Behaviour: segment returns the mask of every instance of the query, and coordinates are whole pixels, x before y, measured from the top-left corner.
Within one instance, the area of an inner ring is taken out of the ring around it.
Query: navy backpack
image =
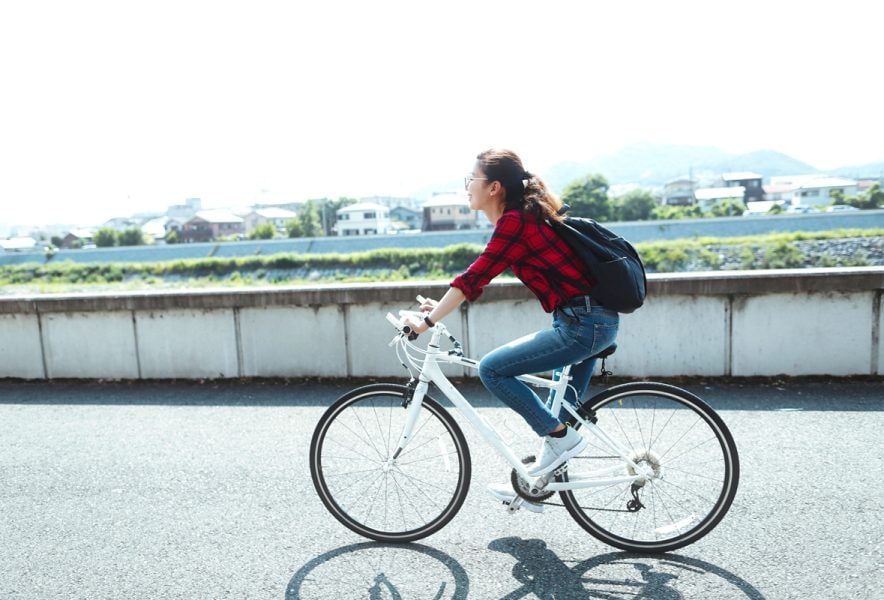
[[[592,288],[591,295],[606,307],[621,313],[630,313],[641,307],[646,296],[647,281],[644,266],[636,249],[626,240],[591,219],[567,216],[561,221],[551,221],[552,228],[568,245],[586,266],[596,281],[596,285]],[[566,204],[558,211],[563,216],[571,207]]]

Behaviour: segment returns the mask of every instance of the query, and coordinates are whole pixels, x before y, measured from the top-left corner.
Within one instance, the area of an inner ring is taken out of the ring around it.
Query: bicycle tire
[[[617,484],[606,487],[562,491],[560,495],[567,510],[577,523],[597,539],[622,550],[649,553],[661,553],[677,549],[695,542],[713,530],[725,515],[733,502],[739,482],[739,457],[733,438],[720,416],[696,395],[675,386],[650,382],[639,382],[615,386],[591,398],[584,406],[594,411],[603,430],[633,452],[633,460],[638,463],[637,457],[654,469],[655,477],[635,491],[643,507],[631,513],[624,502],[633,498],[632,484]],[[582,456],[598,466],[608,466],[623,461],[591,439],[590,449]],[[568,471],[556,477],[560,481],[568,481]]]
[[[411,542],[431,535],[448,523],[459,511],[468,493],[471,473],[471,460],[467,443],[456,421],[437,401],[426,395],[422,402],[422,410],[408,445],[392,464],[387,464],[401,433],[407,411],[401,406],[407,387],[397,384],[373,384],[352,390],[334,402],[317,423],[310,446],[310,469],[315,488],[324,505],[335,518],[352,531],[373,540],[392,543]],[[402,523],[393,525],[398,512]],[[441,493],[442,498],[438,502],[433,498]],[[406,507],[414,511],[406,515]],[[353,496],[354,485],[358,494]]]

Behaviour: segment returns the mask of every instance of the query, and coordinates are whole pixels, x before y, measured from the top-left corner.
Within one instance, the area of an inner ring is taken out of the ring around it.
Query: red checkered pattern
[[[583,264],[545,221],[518,210],[512,210],[504,213],[497,222],[492,236],[483,252],[467,270],[452,281],[451,286],[461,289],[468,300],[473,301],[479,298],[484,287],[495,277],[508,268],[537,296],[546,312],[552,312],[569,298],[588,294],[595,283]]]

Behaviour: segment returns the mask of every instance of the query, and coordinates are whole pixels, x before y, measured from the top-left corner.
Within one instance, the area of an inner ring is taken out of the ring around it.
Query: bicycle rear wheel
[[[320,419],[314,432],[310,450],[310,467],[314,485],[324,505],[339,521],[354,532],[374,540],[388,542],[406,542],[420,539],[438,531],[456,515],[468,493],[471,469],[468,447],[459,426],[445,409],[430,397],[424,396],[421,412],[407,446],[395,460],[391,460],[405,423],[407,412],[402,406],[406,386],[391,384],[376,384],[355,389],[337,400]]]
[[[723,518],[735,497],[739,478],[739,462],[736,446],[728,429],[714,410],[693,394],[674,386],[644,382],[616,386],[592,398],[583,405],[596,412],[599,428],[631,452],[633,462],[652,468],[654,476],[641,486],[631,483],[564,491],[560,495],[569,513],[585,530],[598,539],[620,549],[639,552],[665,552],[693,543],[711,531]],[[623,461],[588,434],[589,447],[580,458],[572,461],[572,469],[586,471],[613,466]],[[567,470],[558,480],[568,481]],[[621,475],[631,474],[625,464]],[[638,499],[639,505],[628,503]]]

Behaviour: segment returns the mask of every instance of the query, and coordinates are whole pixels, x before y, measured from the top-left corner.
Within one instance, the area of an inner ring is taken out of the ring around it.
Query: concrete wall
[[[0,298],[0,377],[31,379],[56,378],[182,378],[402,376],[406,373],[387,344],[394,333],[383,315],[416,306],[412,300],[418,293],[438,298],[448,286],[437,281],[387,284],[356,284],[302,288],[286,287],[253,289]],[[791,270],[654,275],[649,278],[649,298],[644,308],[622,318],[617,352],[608,363],[616,374],[627,376],[879,375],[884,374],[884,352],[880,352],[884,267],[844,269]],[[470,357],[480,357],[499,344],[548,325],[549,319],[528,290],[515,280],[491,284],[481,299],[445,320]],[[449,375],[475,375],[473,371],[449,367]]]

